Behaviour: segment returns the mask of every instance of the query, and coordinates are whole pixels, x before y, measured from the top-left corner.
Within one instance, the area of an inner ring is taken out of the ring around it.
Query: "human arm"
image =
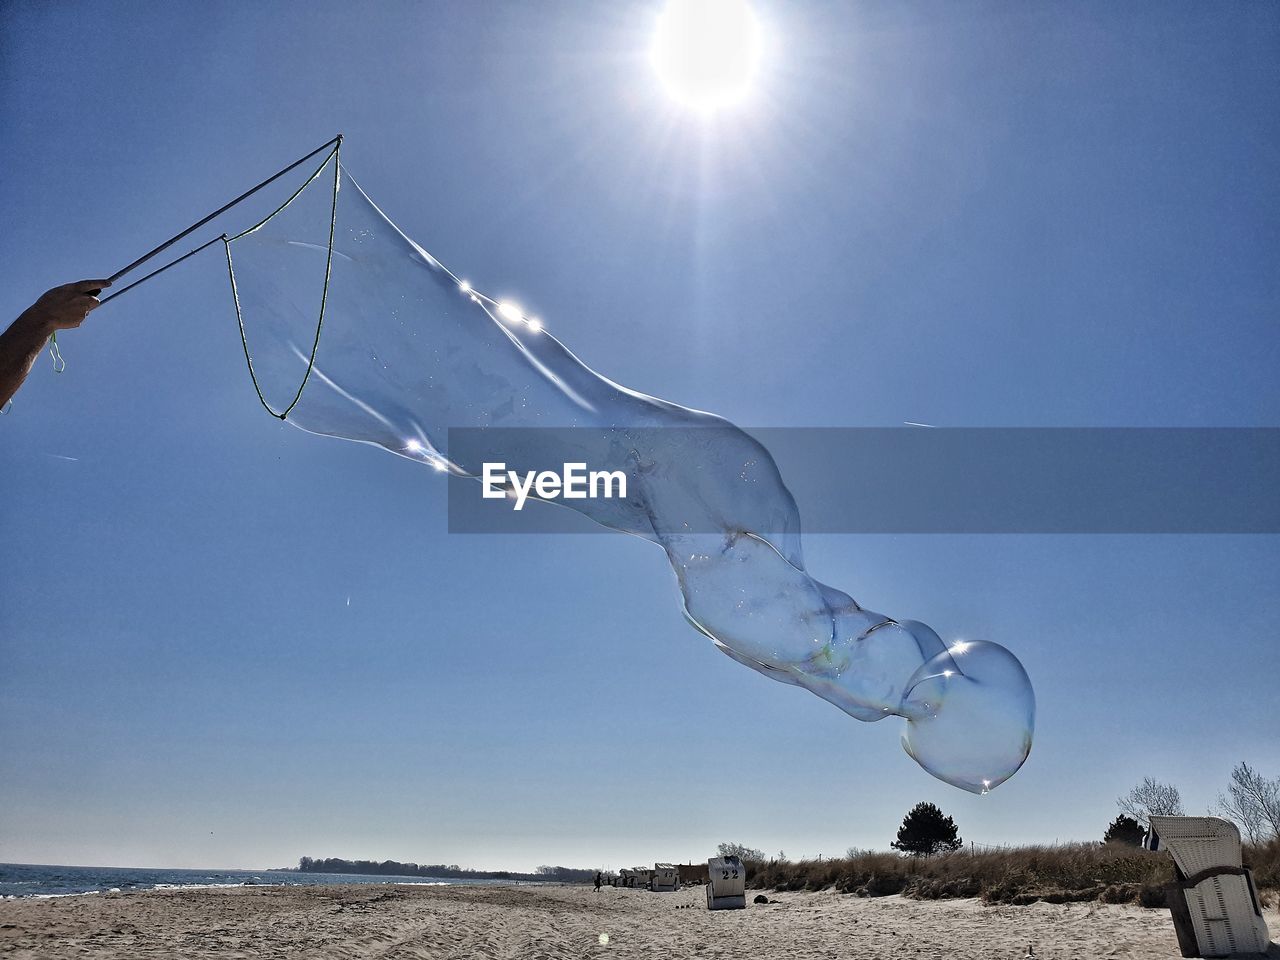
[[[99,303],[96,294],[111,284],[106,280],[85,280],[59,286],[48,291],[18,317],[0,337],[0,407],[8,402],[23,383],[48,339],[58,330],[78,327]]]

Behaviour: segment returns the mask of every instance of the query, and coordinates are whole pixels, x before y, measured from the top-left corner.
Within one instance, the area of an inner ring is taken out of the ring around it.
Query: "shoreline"
[[[230,869],[75,867],[52,865],[0,864],[0,901],[175,889],[231,888],[258,886],[383,886],[396,884],[410,886],[455,885],[522,885],[551,883],[556,881],[515,878],[494,879],[469,877],[411,876],[392,874],[341,874],[326,872],[303,873],[298,871]]]
[[[707,912],[701,886],[668,893],[573,885],[432,885],[393,884],[255,886],[163,889],[0,902],[0,953],[19,958],[271,958],[325,957],[470,958],[503,956],[547,960],[598,956],[791,960],[803,956],[855,956],[867,960],[909,957],[989,960],[993,957],[1025,957],[1030,945],[1038,958],[1106,957],[1121,960],[1163,960],[1179,956],[1168,910],[1097,903],[986,905],[975,899],[916,900],[895,896],[864,898],[836,892],[768,892],[769,905],[749,904],[745,910]],[[1280,915],[1273,909],[1265,911],[1271,930],[1280,929]]]

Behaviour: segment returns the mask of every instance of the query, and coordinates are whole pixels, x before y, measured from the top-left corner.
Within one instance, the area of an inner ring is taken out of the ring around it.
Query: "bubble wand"
[[[113,283],[166,250],[173,245],[324,151],[331,148],[332,152],[321,166],[320,170],[337,154],[343,139],[342,133],[337,135],[309,153],[290,164],[167,240],[107,278],[108,283]],[[229,237],[224,233],[213,238],[101,299],[100,306],[192,257],[218,242],[227,242]],[[60,373],[65,370],[65,362],[60,352],[56,331],[50,335],[48,345],[55,372]],[[90,296],[97,296],[103,291],[99,288],[86,291]],[[275,417],[279,414],[267,408]]]
[[[166,250],[173,245],[282,177],[331,147],[335,153],[343,141],[343,135],[339,134],[328,141],[256,185],[138,258],[109,277],[108,282],[113,283]],[[130,283],[101,300],[104,304],[165,271],[219,241],[225,239],[224,235],[214,238],[159,268]],[[90,291],[90,295],[96,296],[102,290]]]

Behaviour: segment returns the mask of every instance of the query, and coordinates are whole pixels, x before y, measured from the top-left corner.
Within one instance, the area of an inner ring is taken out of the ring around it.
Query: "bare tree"
[[[1280,778],[1269,780],[1243,762],[1233,769],[1227,795],[1218,794],[1218,811],[1237,824],[1251,843],[1259,843],[1280,835]]]
[[[1150,815],[1168,815],[1175,816],[1184,814],[1179,791],[1176,786],[1162,783],[1150,777],[1145,777],[1143,781],[1117,800],[1117,805],[1122,812],[1146,826],[1150,824]]]
[[[717,847],[718,855],[722,857],[735,856],[744,861],[748,860],[763,861],[767,858],[761,850],[736,843],[720,843]]]

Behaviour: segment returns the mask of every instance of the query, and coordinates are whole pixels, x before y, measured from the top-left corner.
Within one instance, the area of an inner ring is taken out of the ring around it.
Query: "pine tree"
[[[1133,846],[1141,846],[1143,841],[1145,832],[1141,824],[1136,820],[1121,813],[1110,823],[1103,837],[1103,843],[1113,842]]]
[[[906,853],[919,856],[929,856],[936,852],[957,850],[962,844],[955,821],[949,816],[944,815],[939,808],[929,802],[922,802],[915,805],[906,816],[897,833],[897,840],[891,843],[892,847]]]

